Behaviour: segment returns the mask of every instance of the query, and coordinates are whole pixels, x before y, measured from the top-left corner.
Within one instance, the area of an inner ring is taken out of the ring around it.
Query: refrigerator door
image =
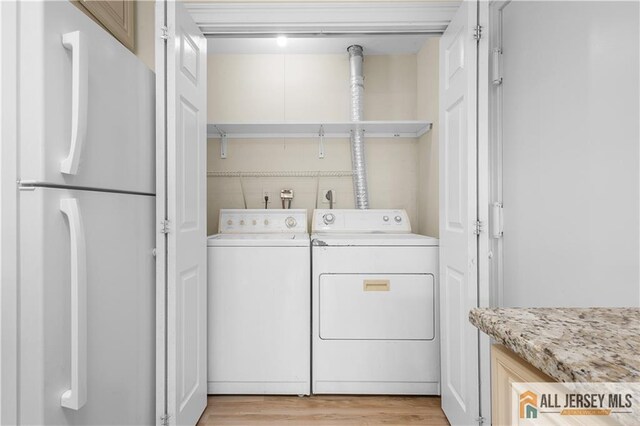
[[[153,221],[156,197],[135,195],[47,188],[20,191],[20,255],[19,376],[20,424],[56,425],[131,425],[154,424],[155,384],[155,263],[153,255],[155,240]]]
[[[151,193],[155,193],[155,78],[153,73],[131,52],[68,1],[64,1],[19,2],[19,88],[20,180],[54,184]]]

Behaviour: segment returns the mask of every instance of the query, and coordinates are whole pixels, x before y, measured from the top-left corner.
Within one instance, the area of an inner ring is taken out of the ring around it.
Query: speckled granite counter
[[[479,308],[471,310],[469,317],[471,323],[519,355],[531,364],[551,377],[561,382],[640,382],[640,308]]]

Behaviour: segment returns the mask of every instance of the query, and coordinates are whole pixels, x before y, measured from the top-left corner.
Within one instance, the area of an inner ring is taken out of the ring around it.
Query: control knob
[[[383,216],[383,220],[384,222],[388,222],[389,220],[389,216],[385,216],[387,215]]]
[[[402,217],[398,215],[399,216],[395,216],[394,220],[398,223],[400,223],[402,221]]]
[[[333,224],[335,221],[335,215],[331,213],[326,213],[328,214],[323,215],[323,222],[327,225]]]
[[[295,218],[290,216],[285,219],[285,223],[288,229],[289,228],[294,228],[297,224],[297,222]]]

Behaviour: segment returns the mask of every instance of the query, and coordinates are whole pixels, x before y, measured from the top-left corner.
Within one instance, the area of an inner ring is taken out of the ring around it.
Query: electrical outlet
[[[263,194],[261,200],[261,204],[264,208],[265,204],[265,197],[268,197],[267,205],[272,203],[273,201],[271,194],[269,191],[263,191]]]
[[[336,203],[336,191],[331,189],[324,189],[322,190],[321,191],[321,202],[324,204],[330,204],[330,201],[328,197],[328,193],[331,191],[332,192],[333,202],[334,206]]]

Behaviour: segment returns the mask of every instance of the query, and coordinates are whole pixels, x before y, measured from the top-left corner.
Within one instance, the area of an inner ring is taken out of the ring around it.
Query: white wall
[[[151,70],[155,70],[155,1],[147,0],[137,0],[135,3],[135,53]]]
[[[349,121],[349,83],[348,55],[209,55],[208,110],[209,122],[327,121],[332,120]],[[318,159],[317,139],[229,140],[228,159],[219,159],[219,139],[209,139],[208,170],[218,171],[347,170],[351,170],[350,148],[348,139],[326,139],[326,159]],[[418,141],[414,139],[370,139],[365,140],[371,208],[403,208],[407,210],[415,231],[419,231],[418,208]],[[366,120],[417,120],[417,55],[365,56],[365,97],[364,114]],[[263,191],[269,192],[273,201],[269,208],[280,206],[279,191],[284,188],[293,188],[295,195],[293,207],[311,210],[316,207],[316,189],[334,189],[336,194],[336,208],[353,208],[352,179],[348,177],[315,179],[245,178],[242,183],[249,208],[262,208]],[[239,178],[210,178],[208,182],[208,233],[216,233],[219,208],[243,208],[242,193]],[[437,75],[431,77],[437,83]]]
[[[504,84],[504,162],[504,305],[509,306],[639,306],[639,138],[639,11],[637,2],[513,2],[506,7],[503,18]]]
[[[420,233],[431,236],[439,237],[439,156],[438,151],[439,129],[439,49],[440,37],[428,39],[418,54],[417,59],[417,87],[418,95],[417,104],[418,118],[433,122],[433,128],[418,140],[418,229]]]

